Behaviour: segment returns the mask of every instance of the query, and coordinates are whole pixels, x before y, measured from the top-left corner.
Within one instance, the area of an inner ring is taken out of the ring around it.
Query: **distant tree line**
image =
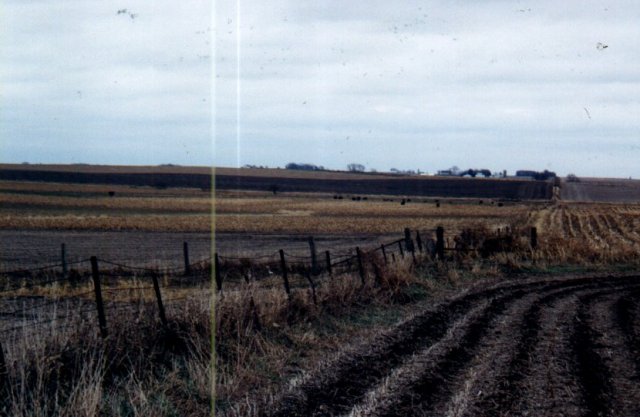
[[[464,171],[459,174],[460,176],[469,175],[474,178],[479,174],[483,175],[485,177],[491,177],[492,173],[490,170],[486,169],[467,169],[469,170]]]
[[[348,171],[353,172],[364,172],[365,170],[365,166],[361,164],[357,163],[351,163],[347,165],[347,167]]]
[[[293,170],[315,171],[323,171],[326,169],[322,166],[319,166],[314,164],[306,163],[288,163],[285,167],[286,169]]]
[[[392,173],[398,174],[413,175],[419,175],[423,172],[419,170],[414,170],[408,169],[410,170],[404,170],[395,168],[391,168],[390,171]]]
[[[516,171],[516,177],[530,177],[536,180],[540,180],[544,181],[552,178],[556,178],[556,173],[551,171],[545,170],[541,172],[537,171],[524,170]]]

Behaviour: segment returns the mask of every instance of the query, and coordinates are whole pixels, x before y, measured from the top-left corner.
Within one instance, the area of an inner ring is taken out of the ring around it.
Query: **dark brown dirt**
[[[5,271],[27,268],[35,268],[51,264],[59,264],[61,259],[61,244],[65,243],[67,262],[73,262],[96,256],[102,259],[111,260],[127,265],[145,267],[178,267],[183,265],[183,242],[188,242],[191,263],[210,258],[211,238],[210,233],[183,233],[126,231],[116,232],[82,231],[0,230],[0,270]]]
[[[355,350],[340,356],[312,375],[277,401],[277,406],[262,415],[271,417],[298,416],[485,416],[639,416],[640,388],[636,385],[640,374],[640,355],[637,347],[640,337],[639,313],[640,276],[607,277],[532,279],[522,282],[516,281],[464,294],[435,306]]]

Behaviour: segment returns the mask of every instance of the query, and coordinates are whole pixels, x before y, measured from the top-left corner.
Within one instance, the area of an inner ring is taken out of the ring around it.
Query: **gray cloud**
[[[636,23],[640,9],[634,2],[534,2],[402,2],[323,2],[321,6],[283,0],[274,2],[240,2],[239,22],[237,9],[221,7],[218,16],[218,64],[216,69],[218,98],[216,160],[221,166],[247,163],[281,165],[293,160],[306,161],[340,169],[353,160],[367,161],[378,170],[405,166],[430,171],[451,166],[487,166],[492,169],[553,168],[562,174],[640,176],[632,161],[638,157],[637,141],[640,80],[636,69],[640,56],[634,44],[640,33]]]
[[[67,0],[26,2],[14,0],[3,3],[0,55],[2,161],[63,162],[218,164],[224,166],[251,164],[281,166],[291,161],[305,161],[339,169],[354,161],[382,170],[402,167],[432,171],[455,165],[513,171],[520,168],[548,169],[585,175],[640,176],[638,167],[640,122],[639,28],[640,7],[633,1],[541,2],[510,1],[348,2],[295,2],[291,0],[216,2],[215,17],[210,2],[131,1],[124,4]]]
[[[3,110],[0,114],[3,140],[1,155],[5,162],[73,162],[157,164],[167,162],[205,165],[212,163],[211,128],[212,20],[210,2],[199,1],[186,4],[166,1],[146,2],[138,0],[127,2],[126,7],[130,13],[117,14],[122,7],[111,2],[62,0],[29,2],[9,1],[3,4],[0,78]]]

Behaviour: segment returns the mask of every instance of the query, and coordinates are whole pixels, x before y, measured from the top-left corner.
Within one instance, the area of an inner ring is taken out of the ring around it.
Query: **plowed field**
[[[383,334],[325,364],[277,401],[277,406],[264,414],[270,416],[492,416],[640,416],[640,389],[636,386],[640,372],[640,276],[604,276],[598,277],[540,279],[507,282],[493,287],[468,292],[434,306]]]

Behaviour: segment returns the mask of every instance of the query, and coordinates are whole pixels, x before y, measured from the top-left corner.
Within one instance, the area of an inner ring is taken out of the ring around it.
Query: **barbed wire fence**
[[[80,320],[97,322],[102,339],[109,336],[108,319],[110,315],[124,311],[130,314],[146,314],[154,309],[163,326],[169,326],[166,304],[176,305],[187,300],[189,296],[181,295],[163,299],[163,291],[171,287],[192,286],[196,283],[208,282],[213,275],[216,291],[238,288],[247,283],[257,283],[263,288],[283,288],[289,300],[295,290],[309,289],[316,303],[316,288],[323,282],[338,276],[357,274],[363,287],[372,271],[377,284],[380,280],[380,265],[386,266],[408,259],[415,264],[418,258],[445,262],[447,251],[478,251],[475,235],[481,232],[467,229],[452,239],[446,239],[443,227],[413,231],[406,227],[403,237],[366,248],[326,247],[323,253],[317,252],[314,237],[308,237],[309,253],[305,255],[290,252],[283,249],[255,256],[230,256],[217,253],[190,263],[188,243],[183,241],[183,267],[152,267],[137,266],[95,256],[67,263],[65,244],[61,245],[61,261],[31,268],[0,269],[0,341],[15,332],[40,331],[45,327],[56,328],[67,327]],[[515,231],[497,229],[493,234],[497,238],[508,239]],[[0,342],[0,383],[7,368]],[[531,227],[529,234],[531,248],[537,247],[537,231]],[[62,295],[56,293],[56,285],[70,288]],[[130,280],[124,287],[116,285],[122,279]]]

